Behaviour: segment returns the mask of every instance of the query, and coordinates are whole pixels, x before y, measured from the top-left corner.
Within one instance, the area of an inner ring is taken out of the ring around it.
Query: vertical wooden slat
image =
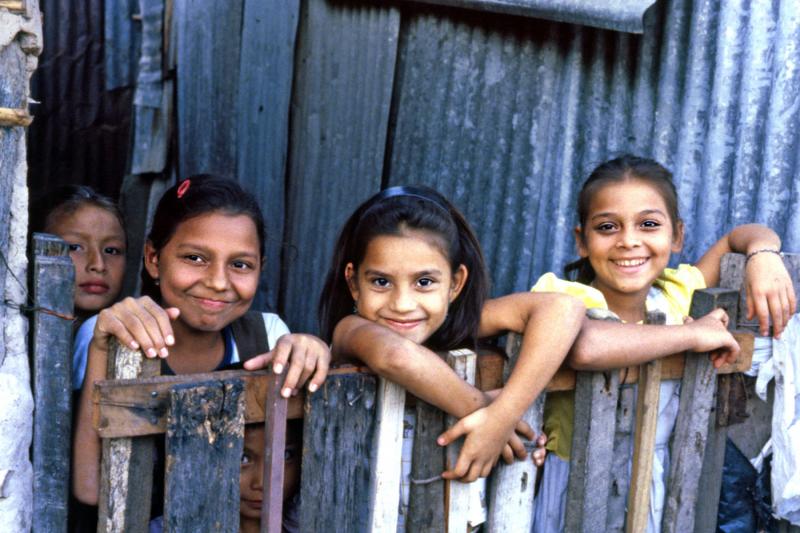
[[[468,525],[470,494],[470,484],[454,480],[445,482],[445,497],[447,504],[446,526],[445,531],[449,533],[462,533],[467,531]],[[456,374],[470,384],[474,386],[476,370],[476,354],[470,350],[451,350],[447,355],[447,361]],[[446,452],[447,464],[448,469],[452,468],[456,463],[463,444],[463,437],[449,445]],[[453,417],[447,416],[447,426],[452,427],[458,420]]]
[[[164,531],[168,533],[187,532],[230,532],[237,531],[239,526],[239,486],[240,464],[243,448],[244,422],[244,385],[240,379],[178,385],[171,389],[166,439],[166,465]]]
[[[74,268],[66,243],[55,236],[36,233],[34,237],[33,292],[34,313],[33,322],[33,370],[35,407],[32,458],[34,472],[33,485],[33,531],[64,532],[67,526],[67,500],[69,492],[69,472],[71,425],[71,353],[72,321],[68,318],[73,312]]]
[[[709,427],[709,419],[714,400],[716,384],[716,373],[707,354],[691,354],[687,355],[681,387],[679,412],[670,447],[670,468],[662,521],[662,531],[669,533],[693,531],[695,523],[695,505],[703,463]],[[719,306],[725,309],[730,318],[730,328],[737,322],[738,291],[722,288],[714,288],[695,291],[689,315],[697,320]]]
[[[306,400],[304,421],[300,519],[301,531],[366,531],[369,526],[369,495],[370,461],[374,435],[377,380],[375,376],[362,374],[329,375],[323,386]]]
[[[287,411],[288,401],[280,393],[284,375],[272,374],[268,382],[265,404],[265,435],[263,455],[264,459],[264,466],[263,478],[264,488],[261,513],[261,533],[281,533],[282,525],[283,491]]]
[[[637,400],[636,423],[631,481],[629,492],[626,532],[634,533],[646,530],[649,515],[655,442],[658,417],[661,380],[661,358],[640,365]],[[666,323],[666,316],[660,312],[648,312],[646,323],[662,325]]]
[[[153,477],[153,464],[154,442],[152,437],[104,439],[102,443],[102,452],[98,528],[98,533],[125,532],[135,533],[148,531]],[[145,358],[141,352],[122,346],[112,338],[108,357],[107,378],[112,379],[125,379],[153,377],[160,373],[160,360]]]
[[[516,531],[530,531],[533,523],[533,514],[534,492],[538,470],[533,460],[528,459],[521,461],[516,461],[509,465],[500,462],[495,468],[490,479],[488,514],[488,531],[493,532]],[[523,418],[538,434],[542,426],[545,395],[543,392],[526,411]],[[507,380],[519,356],[521,337],[517,335],[509,335],[507,346],[508,361],[504,378]]]
[[[441,533],[445,521],[445,487],[442,479],[436,479],[445,469],[445,449],[436,443],[436,439],[445,429],[445,412],[417,398],[416,409],[416,421],[412,456],[411,481],[409,493],[409,509],[406,524],[406,530],[422,533]]]
[[[565,524],[566,532],[605,532],[610,486],[610,472],[615,433],[615,422],[618,394],[619,376],[617,371],[609,372],[576,372],[574,428],[567,493]]]
[[[380,377],[378,383],[377,412],[375,434],[373,449],[374,456],[370,479],[370,523],[371,531],[375,533],[380,532],[394,533],[397,529],[399,492],[401,482],[402,468],[403,419],[405,399],[405,389],[392,382]]]

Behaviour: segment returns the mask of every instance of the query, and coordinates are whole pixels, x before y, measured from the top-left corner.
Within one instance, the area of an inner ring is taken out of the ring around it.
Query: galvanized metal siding
[[[647,14],[643,37],[576,26],[438,8],[404,8],[395,93],[389,184],[420,182],[439,188],[461,207],[480,235],[498,294],[527,288],[543,271],[557,271],[573,256],[574,201],[581,182],[595,165],[625,150],[655,157],[674,171],[688,233],[682,260],[696,260],[717,238],[737,224],[752,220],[768,224],[781,234],[786,250],[800,250],[800,169],[797,127],[800,110],[800,3],[690,1],[664,2]]]
[[[355,207],[380,188],[395,65],[399,18],[398,10],[363,3],[308,0],[302,4],[295,68],[295,86],[292,99],[286,240],[287,246],[284,255],[283,313],[290,327],[302,331],[317,331],[317,303],[338,231]]]

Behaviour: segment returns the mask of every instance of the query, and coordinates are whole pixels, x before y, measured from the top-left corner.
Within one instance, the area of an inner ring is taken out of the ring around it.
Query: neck
[[[170,354],[167,361],[170,367],[176,374],[210,372],[218,365],[224,354],[224,343],[222,334],[218,331],[199,331],[189,327],[180,319],[172,322],[175,344],[168,348]]]
[[[251,518],[240,515],[240,533],[259,533],[260,529],[260,520],[253,518]]]
[[[615,313],[625,322],[633,324],[644,321],[646,313],[646,306],[647,290],[636,293],[619,293],[601,290],[603,293],[609,309]]]

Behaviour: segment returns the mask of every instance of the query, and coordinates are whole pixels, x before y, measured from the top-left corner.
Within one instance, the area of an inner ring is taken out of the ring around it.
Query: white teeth
[[[613,262],[619,266],[628,267],[632,267],[639,266],[645,263],[647,259],[635,259],[631,260],[617,260]]]

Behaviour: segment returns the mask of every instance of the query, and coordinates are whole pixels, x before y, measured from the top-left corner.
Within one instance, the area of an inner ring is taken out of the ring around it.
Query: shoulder
[[[654,285],[662,291],[676,312],[684,316],[688,315],[690,305],[694,290],[706,288],[705,278],[702,273],[697,267],[687,264],[682,264],[674,269],[668,268],[655,280]]]
[[[586,308],[607,308],[607,304],[603,295],[600,291],[590,286],[581,283],[564,280],[559,278],[554,273],[546,273],[539,278],[531,290],[533,292],[554,292],[566,294],[573,296],[582,301]]]
[[[261,313],[270,347],[272,349],[279,338],[284,335],[291,332],[286,324],[277,314],[264,312],[265,313]]]

